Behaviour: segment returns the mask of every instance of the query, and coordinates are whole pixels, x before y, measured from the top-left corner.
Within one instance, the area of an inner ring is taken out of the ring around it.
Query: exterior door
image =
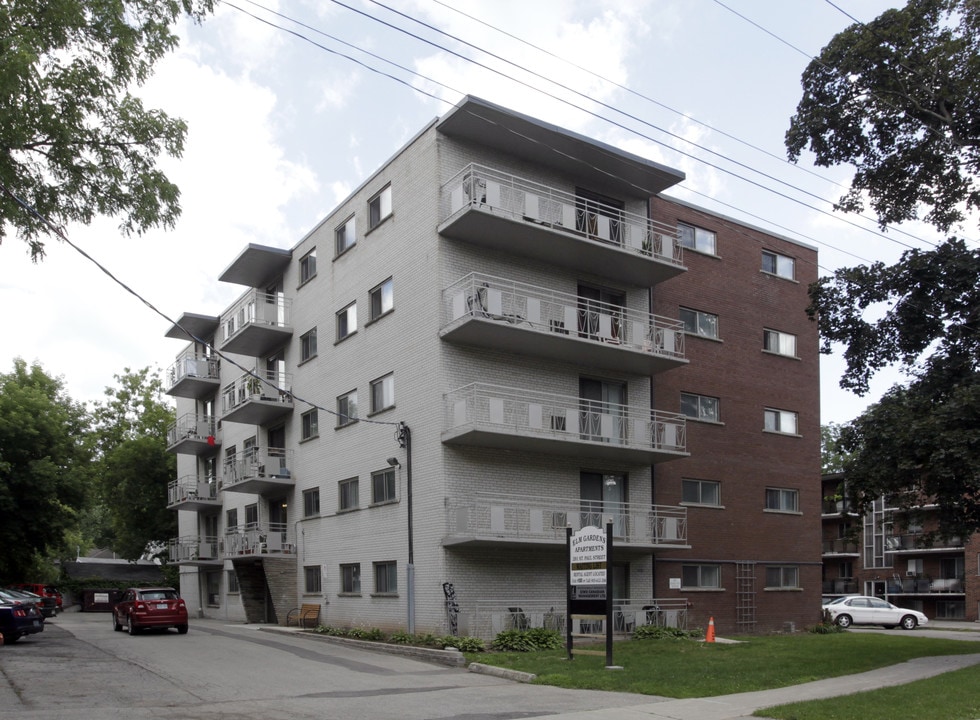
[[[580,420],[580,430],[583,439],[602,442],[621,442],[624,435],[625,425],[623,416],[625,407],[626,391],[626,383],[582,377],[580,381],[581,415]]]
[[[580,475],[580,498],[582,527],[589,525],[605,529],[605,518],[613,518],[613,533],[615,537],[627,537],[629,528],[628,517],[625,511],[625,500],[628,496],[626,475],[621,473],[601,473],[582,471]]]

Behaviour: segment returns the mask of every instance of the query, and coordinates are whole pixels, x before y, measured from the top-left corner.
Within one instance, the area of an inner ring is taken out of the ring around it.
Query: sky
[[[186,344],[163,335],[184,311],[219,316],[243,290],[216,279],[248,242],[289,249],[428,122],[470,94],[564,127],[683,171],[687,179],[667,194],[818,248],[821,276],[841,267],[874,261],[894,262],[908,246],[925,247],[938,239],[930,229],[912,223],[880,236],[873,221],[832,212],[849,176],[849,168],[816,169],[805,155],[797,167],[785,161],[783,138],[800,96],[800,77],[811,57],[854,20],[867,22],[897,3],[869,0],[761,0],[382,0],[229,0],[201,25],[180,23],[181,44],[137,92],[147,104],[184,119],[190,127],[183,157],[161,159],[161,167],[181,189],[182,214],[175,229],[125,237],[112,217],[66,228],[68,238],[104,267],[105,272],[68,245],[51,238],[43,262],[31,263],[26,243],[10,235],[0,246],[0,307],[4,308],[0,347],[0,372],[10,372],[15,358],[39,362],[48,374],[62,378],[67,394],[77,401],[99,401],[126,369],[167,368]],[[843,362],[839,352],[821,359],[821,423],[851,421],[902,376],[883,372],[864,398],[838,388]]]

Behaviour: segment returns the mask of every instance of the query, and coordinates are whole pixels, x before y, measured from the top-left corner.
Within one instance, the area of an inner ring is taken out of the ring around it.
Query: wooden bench
[[[315,628],[319,623],[319,618],[321,607],[319,604],[304,604],[300,607],[289,611],[286,621],[286,626],[296,625],[303,628]]]

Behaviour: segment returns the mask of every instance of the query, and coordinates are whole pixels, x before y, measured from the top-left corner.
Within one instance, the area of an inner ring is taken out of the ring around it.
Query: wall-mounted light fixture
[[[387,459],[387,463],[392,467],[400,467],[400,461],[395,457],[390,457],[388,458]]]

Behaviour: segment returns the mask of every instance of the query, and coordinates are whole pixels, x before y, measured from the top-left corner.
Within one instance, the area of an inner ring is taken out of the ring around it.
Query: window
[[[389,374],[371,382],[371,409],[372,413],[376,413],[394,406],[394,397],[393,374]]]
[[[688,588],[720,588],[720,566],[716,565],[682,565],[682,586]]]
[[[390,594],[397,593],[397,564],[393,560],[386,562],[382,562],[374,563],[375,589],[375,594]]]
[[[716,481],[685,479],[682,482],[682,502],[686,503],[718,506],[721,504],[720,495],[720,483]]]
[[[301,362],[309,360],[317,355],[317,329],[314,328],[300,337],[301,345]]]
[[[781,488],[766,488],[765,493],[765,509],[768,510],[782,512],[798,512],[798,490]]]
[[[770,352],[792,357],[796,357],[796,336],[792,334],[769,329],[764,329],[764,350]]]
[[[720,422],[720,415],[719,408],[720,402],[718,398],[688,393],[681,393],[681,413],[691,418],[708,422]]]
[[[337,427],[342,427],[357,421],[357,391],[353,390],[337,398]]]
[[[369,217],[369,229],[372,229],[378,225],[391,214],[392,210],[391,191],[391,186],[389,185],[368,201]]]
[[[718,316],[713,314],[703,312],[682,307],[680,310],[680,319],[684,325],[684,331],[689,334],[712,338],[718,338]]]
[[[299,263],[300,275],[300,284],[306,283],[316,275],[316,250],[314,249],[300,259]]]
[[[246,526],[251,526],[253,527],[258,525],[258,505],[253,503],[245,506],[245,512],[244,517]]]
[[[780,255],[772,252],[762,251],[762,271],[768,273],[791,280],[795,278],[795,260],[787,256]]]
[[[372,503],[377,504],[394,501],[396,499],[395,494],[395,472],[393,468],[372,473]]]
[[[799,588],[798,566],[770,566],[766,568],[766,577],[765,584],[767,588],[795,589]]]
[[[389,278],[370,291],[370,320],[375,320],[393,309],[393,280]]]
[[[714,232],[683,223],[678,223],[679,240],[679,244],[684,247],[696,250],[707,254],[716,255],[716,235]]]
[[[340,481],[339,486],[339,510],[344,511],[353,510],[359,507],[358,477]]]
[[[304,569],[304,593],[319,593],[322,591],[321,578],[321,566],[306,566]]]
[[[318,436],[318,413],[317,409],[312,409],[302,414],[302,440],[307,440]]]
[[[237,508],[233,508],[226,511],[226,528],[229,529],[237,527],[238,523],[237,514]]]
[[[343,224],[335,230],[336,249],[335,251],[338,256],[345,252],[356,243],[356,235],[355,216],[352,216]]]
[[[798,417],[796,412],[773,409],[765,409],[764,414],[764,431],[796,435],[797,433]]]
[[[227,570],[226,574],[228,593],[232,594],[241,592],[240,591],[237,574],[235,570]]]
[[[320,513],[320,497],[319,488],[303,491],[303,499],[304,517],[317,517]]]
[[[341,341],[352,334],[357,331],[357,319],[356,302],[349,305],[337,313],[337,341]]]
[[[340,565],[341,577],[341,594],[360,594],[361,590],[360,581],[360,563],[344,564]]]

